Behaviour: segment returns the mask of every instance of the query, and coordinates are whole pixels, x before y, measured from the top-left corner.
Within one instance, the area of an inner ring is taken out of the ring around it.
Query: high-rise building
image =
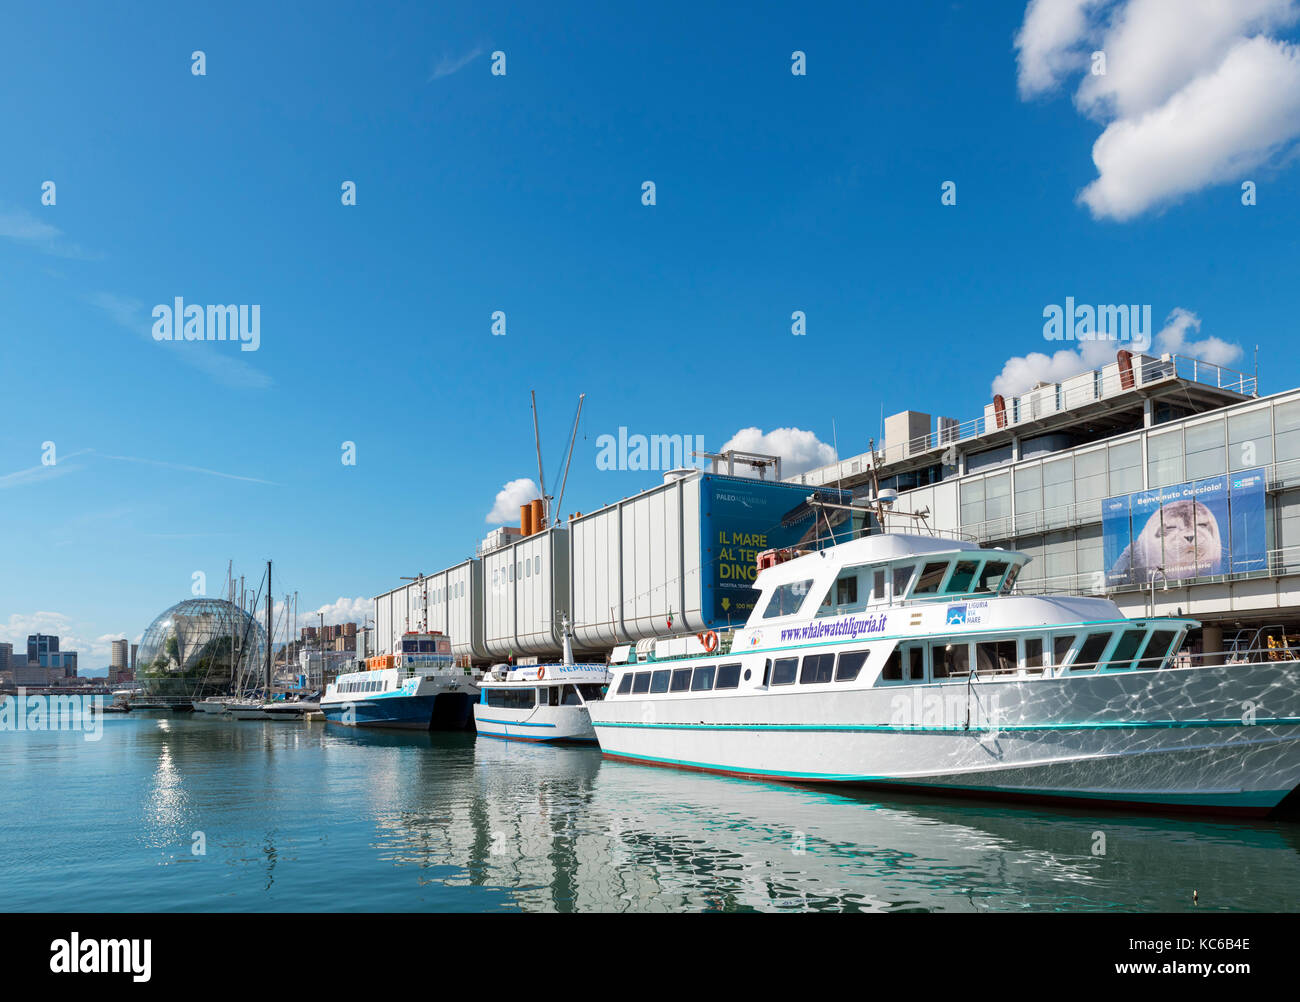
[[[132,643],[130,646],[130,662],[129,667],[131,672],[134,673],[137,663],[138,644]]]
[[[115,672],[128,668],[128,641],[124,638],[111,641],[111,669]]]
[[[59,653],[59,636],[37,634],[27,636],[27,662],[47,665],[49,655]]]
[[[60,651],[58,635],[34,634],[27,637],[28,664],[46,669],[55,669],[56,673],[64,677],[77,677],[78,656],[76,651]]]
[[[12,654],[14,646],[10,643],[0,643],[0,672],[8,672],[12,670],[13,662]]]

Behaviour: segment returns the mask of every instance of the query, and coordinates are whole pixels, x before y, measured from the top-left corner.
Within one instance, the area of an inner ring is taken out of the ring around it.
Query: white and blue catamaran
[[[1017,595],[1012,588],[1026,555],[911,531],[866,536],[813,552],[760,554],[759,598],[746,625],[732,632],[622,648],[611,658],[616,675],[607,697],[588,706],[604,754],[645,763],[797,782],[850,783],[942,793],[964,793],[1259,815],[1269,813],[1300,784],[1300,662],[1289,660],[1197,665],[1176,656],[1195,620],[1179,618],[1128,619],[1105,598]]]
[[[449,638],[438,631],[408,631],[400,638],[398,653],[371,657],[366,660],[367,669],[343,674],[328,686],[319,703],[327,721],[344,725],[423,730],[439,727],[457,728],[466,725],[477,689],[468,669],[456,666]]]

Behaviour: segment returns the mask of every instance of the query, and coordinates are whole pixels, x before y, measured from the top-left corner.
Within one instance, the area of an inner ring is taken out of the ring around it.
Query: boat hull
[[[593,722],[606,756],[666,766],[801,783],[840,783],[959,795],[1081,802],[1092,804],[1260,816],[1271,812],[1300,782],[1300,684],[1295,667],[1253,665],[1044,679],[876,687],[857,690],[775,693],[685,699],[657,698],[607,700],[592,707]]]
[[[373,727],[385,727],[399,729],[430,730],[437,695],[399,697],[365,699],[361,697],[346,702],[322,703],[320,708],[328,722],[348,726]]]
[[[514,710],[477,703],[474,707],[475,729],[480,736],[535,743],[566,743],[591,744],[597,742],[597,736],[585,706],[540,707],[529,710]]]

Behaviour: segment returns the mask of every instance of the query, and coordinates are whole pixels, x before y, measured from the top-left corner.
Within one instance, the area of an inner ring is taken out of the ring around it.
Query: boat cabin
[[[1028,556],[1014,551],[984,550],[972,543],[960,540],[896,534],[861,538],[834,548],[835,559],[827,559],[824,551],[814,552],[764,570],[758,583],[760,595],[748,625],[763,626],[783,619],[831,617],[873,611],[910,603],[945,601],[963,598],[982,598],[1009,594]]]

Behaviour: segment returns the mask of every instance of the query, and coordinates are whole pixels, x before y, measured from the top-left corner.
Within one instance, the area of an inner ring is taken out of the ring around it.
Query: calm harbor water
[[[1300,875],[1300,824],[1162,818],[802,788],[727,779],[602,760],[597,749],[521,745],[463,734],[389,734],[348,731],[323,724],[217,720],[155,712],[107,717],[99,742],[71,732],[0,732],[5,838],[0,841],[0,910],[63,911],[760,911],[1296,910]]]

